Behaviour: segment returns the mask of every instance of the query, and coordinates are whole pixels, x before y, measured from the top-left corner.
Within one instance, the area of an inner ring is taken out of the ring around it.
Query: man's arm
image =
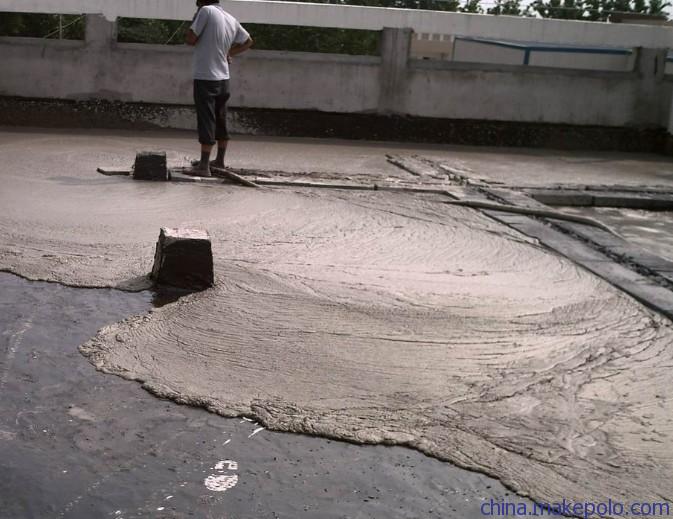
[[[254,42],[249,36],[248,38],[244,43],[240,44],[235,44],[230,48],[229,55],[231,57],[238,55],[246,51],[251,48]]]
[[[186,44],[191,46],[195,46],[198,41],[198,37],[191,28],[185,33],[185,42]]]
[[[193,46],[197,44],[199,37],[203,30],[208,20],[208,10],[201,7],[199,8],[194,16],[191,26],[185,34],[185,40],[186,44]]]

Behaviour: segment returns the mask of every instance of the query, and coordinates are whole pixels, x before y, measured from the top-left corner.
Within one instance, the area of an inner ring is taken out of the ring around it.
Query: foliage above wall
[[[85,23],[83,16],[69,15],[30,14],[16,13],[6,13],[0,12],[0,36],[16,36],[61,39],[72,39],[76,40],[84,38]]]

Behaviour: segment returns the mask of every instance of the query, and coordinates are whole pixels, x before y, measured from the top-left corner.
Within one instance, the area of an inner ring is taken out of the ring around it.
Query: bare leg
[[[218,144],[217,155],[215,160],[211,162],[211,166],[220,168],[224,168],[224,160],[226,153],[228,145],[229,139],[225,139],[223,140],[218,140]]]
[[[201,144],[201,159],[198,165],[195,169],[199,171],[203,172],[203,176],[210,176],[210,169],[209,165],[211,152],[213,145]]]
[[[216,109],[216,98],[219,93],[219,88],[214,90],[212,82],[206,81],[194,80],[194,99],[197,115],[197,121],[199,141],[201,144],[201,155],[200,160],[196,163],[188,174],[207,177],[211,176],[209,164],[211,150],[215,142],[216,118],[215,107]]]

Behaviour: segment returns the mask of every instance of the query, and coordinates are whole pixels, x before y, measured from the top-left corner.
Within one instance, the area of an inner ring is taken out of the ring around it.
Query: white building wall
[[[591,70],[633,71],[635,64],[636,52],[626,55],[598,54],[584,53],[564,53],[556,52],[552,53],[540,52],[532,52],[530,58],[529,65],[534,66],[556,67],[563,68],[587,70]]]
[[[456,40],[454,48],[454,61],[464,62],[479,63],[505,64],[512,65],[523,65],[525,53],[524,50],[483,43],[475,41]]]
[[[385,72],[385,59],[374,57],[258,51],[252,51],[234,60],[232,72],[232,105],[241,107],[310,110],[349,113],[394,113],[425,117],[608,126],[667,125],[669,82],[643,78],[637,73],[563,71],[517,66],[475,66],[450,62],[402,61],[398,86],[391,92],[385,78],[393,76]],[[60,99],[101,99],[164,104],[192,105],[191,54],[190,48],[135,44],[114,44],[110,46],[93,46],[88,42],[52,41],[18,38],[0,38],[3,73],[0,77],[0,95]]]
[[[521,48],[506,47],[483,42],[457,39],[453,45],[447,37],[447,40],[414,41],[412,45],[412,57],[426,57],[449,60],[451,55],[456,62],[520,65],[524,63],[525,50]],[[634,70],[636,51],[629,54],[595,54],[591,53],[531,51],[529,62],[530,66],[552,67],[572,69],[603,71],[630,71]]]
[[[637,103],[632,102],[639,96],[639,84],[627,76],[619,78],[610,74],[586,77],[576,74],[567,75],[541,72],[515,73],[508,70],[440,70],[413,68],[410,76],[408,104],[404,108],[411,114],[427,117],[582,125],[611,126],[630,126],[645,123],[641,118]],[[652,120],[649,125],[659,125],[664,122]],[[660,110],[665,107],[662,99]]]

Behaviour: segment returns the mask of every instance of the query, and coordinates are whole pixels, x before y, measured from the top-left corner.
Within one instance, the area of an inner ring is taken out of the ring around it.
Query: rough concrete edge
[[[612,184],[608,185],[602,184],[594,184],[590,185],[580,184],[552,183],[544,187],[537,185],[527,185],[507,184],[499,182],[500,186],[505,186],[509,189],[521,191],[529,194],[538,192],[549,193],[568,191],[573,192],[585,193],[592,192],[600,194],[616,192],[628,195],[633,194],[642,196],[646,195],[663,196],[673,196],[673,185],[649,185],[645,186]],[[486,182],[486,187],[494,183],[492,182]],[[666,158],[662,157],[662,161],[668,162]]]
[[[258,423],[271,432],[297,434],[364,446],[375,446],[379,445],[409,448],[430,457],[474,473],[481,474],[498,481],[506,488],[521,497],[530,499],[535,502],[544,502],[543,498],[537,501],[528,491],[522,489],[518,481],[503,476],[483,465],[472,465],[462,458],[449,456],[440,452],[430,442],[416,438],[398,441],[387,438],[376,439],[340,436],[323,428],[315,429],[301,426],[288,430],[277,425],[277,420],[273,419],[256,400],[248,407],[232,406],[224,409],[212,399],[187,395],[175,392],[163,385],[154,383],[136,373],[107,367],[101,364],[94,358],[89,344],[92,339],[78,348],[79,352],[101,373],[117,376],[125,380],[136,382],[147,392],[160,399],[167,399],[177,404],[200,408],[225,418],[247,418]],[[462,434],[469,435],[490,446],[492,450],[497,449],[515,456],[526,457],[521,453],[510,451],[494,445],[486,439],[473,434],[468,431],[458,431]],[[140,319],[144,316],[134,316]]]
[[[607,233],[601,230],[559,220],[550,217],[545,220],[561,232],[589,245],[615,262],[657,282],[657,284],[673,291],[673,261],[658,256],[629,241],[615,232]],[[513,190],[496,188],[482,190],[489,196],[499,198],[511,204],[547,210],[547,206],[526,195]]]
[[[629,295],[647,307],[666,317],[673,323],[673,291],[657,281],[661,280],[660,276],[654,275],[648,275],[647,271],[652,269],[626,261],[621,261],[616,254],[611,254],[609,249],[595,247],[595,242],[581,240],[574,234],[568,233],[567,236],[571,237],[576,243],[575,249],[569,249],[559,246],[559,241],[550,233],[545,236],[541,233],[534,232],[530,225],[515,223],[511,226],[530,236],[536,237],[540,242],[611,284],[615,287]],[[586,251],[577,250],[584,246],[603,255],[605,259],[599,259],[591,260],[586,258]],[[564,235],[563,231],[558,231],[555,227],[564,227],[563,223],[554,223],[550,225],[550,230]]]
[[[136,293],[150,290],[153,286],[149,273],[114,284],[84,284],[74,283],[61,279],[54,279],[41,276],[33,276],[10,266],[11,267],[0,267],[0,272],[11,274],[30,282],[41,282],[59,285],[72,288],[95,290],[106,289],[123,291],[124,292]]]
[[[606,256],[616,263],[626,267],[635,272],[647,278],[654,280],[656,284],[673,292],[673,261],[656,255],[625,239],[621,240],[613,236],[567,222],[555,221],[551,224],[558,228],[564,233],[573,237],[581,242],[587,243],[593,248]],[[673,311],[673,300],[670,307]]]
[[[480,209],[487,216],[537,240],[548,248],[563,256],[596,275],[651,309],[673,321],[673,263],[649,253],[645,253],[638,247],[618,236],[602,230],[591,228],[575,223],[562,222],[548,217],[532,217],[493,210]],[[461,201],[465,196],[473,200],[499,203],[516,207],[548,211],[550,207],[539,202],[528,193],[515,190],[508,186],[492,187],[481,185],[467,184],[458,189],[447,189],[444,195]],[[440,168],[438,164],[425,160],[425,164]],[[572,247],[568,246],[568,238],[572,239]]]
[[[659,272],[651,265],[642,265],[616,248],[627,249],[637,247],[606,232],[595,229],[591,231],[577,232],[581,225],[528,217],[513,219],[507,216],[500,216],[495,212],[487,212],[488,216],[523,233],[527,236],[537,239],[541,243],[629,295],[645,306],[673,322],[673,285],[664,272]],[[488,200],[489,196],[511,204],[517,202],[517,198],[528,197],[520,193],[514,194],[514,199],[501,199],[502,192],[481,188],[473,195]],[[600,243],[593,238],[598,233],[602,233],[606,242]],[[566,242],[569,237],[574,241],[574,248],[568,248]],[[546,207],[535,200],[531,199],[531,205]],[[664,258],[658,258],[663,262],[669,263]],[[597,254],[605,258],[596,257]],[[588,259],[593,255],[595,259]]]
[[[504,474],[499,474],[489,466],[478,463],[470,456],[448,455],[439,451],[435,443],[424,438],[409,435],[404,439],[392,437],[389,431],[375,435],[340,434],[321,427],[314,427],[302,420],[295,420],[290,428],[280,426],[280,422],[264,407],[262,399],[255,399],[249,404],[238,402],[224,407],[212,398],[186,393],[179,393],[164,385],[153,381],[151,377],[107,363],[105,357],[105,336],[115,334],[116,340],[123,340],[124,331],[135,328],[151,320],[156,312],[161,312],[162,308],[153,308],[148,313],[132,315],[118,322],[102,327],[88,340],[79,346],[78,350],[99,372],[117,376],[123,379],[139,383],[143,389],[160,399],[168,399],[177,404],[202,408],[214,414],[227,418],[248,418],[257,422],[269,431],[304,435],[323,438],[358,445],[378,445],[406,447],[443,462],[450,463],[462,469],[481,474],[499,481],[506,488],[519,496],[544,503],[544,498],[537,499],[524,489],[518,481]],[[509,455],[515,458],[526,458],[525,454],[497,446],[485,438],[461,429],[454,429],[456,435],[470,436],[491,449],[501,451],[503,455]],[[199,295],[198,291],[182,297],[170,304],[186,304]]]
[[[637,209],[652,211],[673,211],[673,195],[663,193],[657,194],[642,194],[617,192],[611,195],[605,192],[590,190],[585,191],[557,189],[553,191],[535,190],[529,190],[530,197],[543,204],[553,206],[600,207],[607,207]]]

